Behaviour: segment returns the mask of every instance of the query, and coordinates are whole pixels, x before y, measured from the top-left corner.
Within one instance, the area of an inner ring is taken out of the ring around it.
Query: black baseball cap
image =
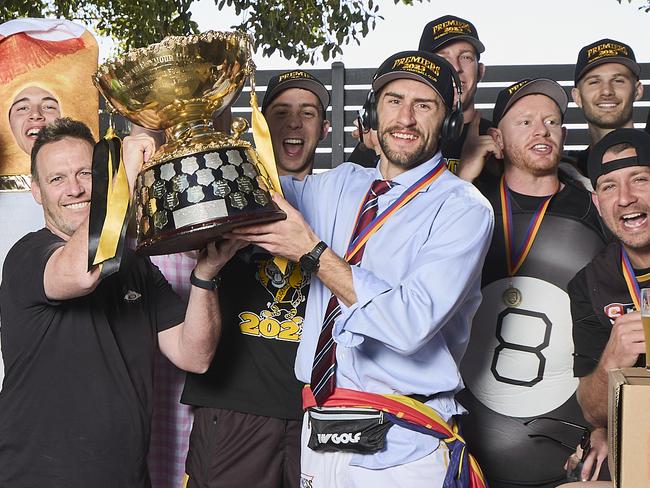
[[[316,95],[320,101],[324,115],[327,110],[330,100],[330,94],[321,81],[306,71],[298,70],[292,70],[272,77],[269,81],[262,103],[262,112],[264,112],[275,98],[283,91],[290,88],[300,88],[310,91]]]
[[[587,166],[589,178],[595,190],[598,178],[603,175],[622,168],[634,166],[650,166],[650,135],[642,130],[630,128],[622,128],[611,131],[607,134],[590,149]],[[611,147],[623,143],[628,143],[636,150],[636,156],[616,159],[603,164],[602,161],[604,155]]]
[[[405,51],[394,54],[385,60],[375,73],[372,84],[373,89],[377,94],[381,88],[391,81],[398,79],[411,79],[422,82],[432,87],[441,97],[446,106],[451,109],[453,107],[454,97],[453,67],[444,58],[426,51]]]
[[[552,99],[558,106],[563,117],[565,113],[568,105],[568,97],[565,91],[558,83],[553,80],[545,78],[538,78],[534,79],[523,79],[500,91],[497,97],[492,117],[494,125],[497,126],[507,112],[515,102],[525,96],[535,94],[540,94],[545,95]]]
[[[435,52],[446,44],[454,41],[463,40],[468,42],[473,45],[479,57],[481,53],[485,51],[485,47],[479,39],[477,31],[474,25],[470,22],[464,19],[451,15],[447,15],[429,22],[424,28],[421,37],[418,49],[424,51]]]
[[[619,63],[630,69],[638,79],[640,75],[640,67],[636,60],[634,53],[631,47],[624,43],[610,39],[602,39],[582,48],[579,52],[575,70],[574,82],[576,86],[581,78],[590,70],[599,65],[606,63]]]

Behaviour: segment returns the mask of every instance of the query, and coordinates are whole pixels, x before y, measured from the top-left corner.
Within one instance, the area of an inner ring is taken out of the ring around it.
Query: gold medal
[[[523,296],[521,292],[518,288],[511,285],[510,287],[506,289],[502,295],[502,299],[504,303],[507,307],[515,308],[522,304]]]
[[[507,269],[509,278],[514,277],[522,265],[531,249],[551,200],[554,195],[560,191],[560,185],[559,179],[556,191],[551,195],[545,198],[534,213],[528,226],[527,233],[519,247],[515,246],[512,224],[512,211],[510,197],[510,193],[505,181],[505,174],[500,179],[500,195]],[[514,287],[511,280],[509,287],[503,292],[502,297],[503,303],[510,308],[516,308],[520,306],[523,300],[522,292],[518,288]]]

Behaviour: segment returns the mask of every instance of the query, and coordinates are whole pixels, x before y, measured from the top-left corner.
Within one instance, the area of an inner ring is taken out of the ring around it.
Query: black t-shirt
[[[610,336],[612,326],[616,317],[634,311],[634,305],[622,273],[621,260],[621,248],[619,242],[613,242],[593,259],[588,265],[578,272],[574,279],[569,284],[569,292],[573,322],[573,337],[575,345],[574,366],[575,376],[582,377],[591,374],[597,365]],[[650,287],[650,270],[644,269],[634,271],[640,288]],[[641,366],[643,361],[641,356],[636,366]]]
[[[499,190],[499,178],[483,174],[477,185],[492,204],[495,216],[495,231],[485,262],[482,278],[483,301],[474,318],[470,341],[461,366],[466,389],[457,397],[470,413],[463,420],[463,431],[471,451],[477,457],[491,487],[520,486],[553,487],[566,476],[562,467],[567,457],[566,449],[546,439],[528,437],[537,434],[547,435],[570,445],[577,445],[581,432],[556,422],[540,420],[527,427],[524,422],[539,417],[548,416],[586,425],[575,397],[577,385],[572,369],[571,320],[567,284],[579,269],[591,260],[606,244],[601,224],[589,193],[561,174],[564,186],[552,199],[529,254],[511,282],[508,276]],[[511,191],[512,215],[515,244],[521,243],[532,216],[544,198],[527,196]],[[502,296],[511,285],[522,292],[523,300],[518,307],[507,307]]]
[[[146,464],[152,406],[153,355],[157,344],[157,333],[183,322],[185,307],[158,270],[146,259],[130,254],[126,256],[120,271],[102,281],[93,292],[85,296],[65,301],[52,301],[46,297],[43,284],[44,269],[49,257],[65,242],[45,228],[24,237],[10,250],[4,263],[0,297],[2,354],[6,373],[0,397],[0,486],[28,488],[144,488],[150,485]]]
[[[559,177],[564,186],[552,199],[530,253],[517,274],[524,276],[533,276],[556,284],[564,290],[577,271],[594,257],[608,242],[607,234],[589,193],[572,179],[560,172]],[[505,253],[505,245],[499,189],[500,178],[484,172],[475,183],[478,188],[488,199],[493,207],[495,218],[495,229],[483,270],[482,281],[483,287],[494,281],[504,278],[508,274]],[[531,216],[545,198],[522,195],[510,190],[512,201],[512,210],[515,242],[519,244],[530,222]]]
[[[218,408],[271,417],[290,419],[302,419],[301,398],[302,384],[295,378],[294,367],[295,358],[301,334],[310,277],[297,264],[289,262],[286,274],[282,274],[273,261],[273,257],[257,247],[239,252],[224,268],[221,274],[220,298],[222,318],[222,336],[213,361],[207,373],[203,375],[188,374],[181,402],[191,405]]]
[[[449,169],[456,174],[458,169],[462,148],[467,136],[470,124],[466,123],[459,139],[455,141],[443,142],[442,149],[443,156],[446,160]],[[347,160],[365,167],[375,167],[377,163],[378,158],[373,150],[359,144],[358,143],[354,150]],[[492,122],[482,117],[479,124],[479,131],[480,135],[486,135],[489,128],[493,126]]]

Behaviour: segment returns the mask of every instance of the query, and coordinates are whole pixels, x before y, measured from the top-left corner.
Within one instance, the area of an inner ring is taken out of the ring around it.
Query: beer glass
[[[641,315],[644,333],[646,357],[645,362],[646,366],[646,370],[650,371],[650,288],[645,288],[641,290]]]

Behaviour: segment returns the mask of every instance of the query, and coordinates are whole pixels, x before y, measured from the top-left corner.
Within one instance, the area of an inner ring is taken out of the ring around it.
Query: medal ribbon
[[[508,271],[509,276],[514,276],[522,265],[531,249],[548,207],[552,198],[558,191],[547,197],[540,205],[534,213],[529,224],[524,238],[518,249],[515,246],[513,235],[512,212],[510,192],[505,182],[505,177],[502,176],[500,182],[500,193],[502,216]]]
[[[621,263],[623,275],[627,285],[629,293],[637,311],[641,310],[640,304],[641,302],[640,298],[641,296],[640,288],[628,256],[622,245],[621,247]]]
[[[415,197],[421,190],[432,183],[446,170],[446,166],[443,159],[431,170],[407,189],[401,196],[358,233],[357,237],[350,243],[347,251],[344,257],[345,261],[349,261],[353,256],[357,254],[367,241],[385,222],[389,217]],[[364,201],[362,201],[357,214],[353,228],[353,232],[357,225],[364,205]]]

